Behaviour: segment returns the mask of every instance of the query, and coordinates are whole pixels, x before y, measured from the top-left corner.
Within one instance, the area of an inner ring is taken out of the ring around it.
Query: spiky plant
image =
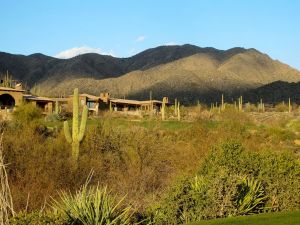
[[[73,103],[73,112],[72,131],[72,135],[70,132],[68,121],[64,121],[64,133],[67,141],[72,144],[72,159],[73,163],[76,163],[78,159],[79,153],[80,142],[82,141],[84,136],[86,125],[88,114],[88,109],[86,105],[84,105],[82,113],[81,123],[79,128],[79,92],[77,87],[75,90],[74,88]]]
[[[254,178],[250,178],[246,177],[242,181],[238,187],[237,193],[235,198],[235,202],[237,211],[236,214],[239,215],[246,215],[258,213],[262,212],[264,209],[267,198],[266,194],[262,185],[260,181],[255,180]]]
[[[125,207],[122,206],[124,199],[123,197],[120,201],[116,201],[116,197],[112,196],[107,192],[107,188],[100,188],[99,186],[93,187],[89,187],[85,184],[81,189],[74,194],[67,192],[59,192],[59,200],[52,200],[52,207],[58,214],[67,219],[68,224],[85,225],[107,225],[105,224],[115,225],[113,224],[122,225],[131,224],[131,220],[133,213],[131,206]]]

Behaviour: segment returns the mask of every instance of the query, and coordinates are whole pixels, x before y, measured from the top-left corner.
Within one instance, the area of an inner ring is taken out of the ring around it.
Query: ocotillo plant
[[[180,109],[180,102],[178,102],[177,109],[177,118],[179,122],[181,120]]]
[[[84,136],[86,125],[88,114],[88,109],[86,105],[83,108],[81,121],[80,128],[79,125],[79,97],[78,88],[76,88],[75,90],[74,88],[73,103],[73,112],[72,131],[72,135],[70,132],[68,121],[64,121],[64,130],[65,136],[67,141],[72,144],[72,161],[75,163],[77,162],[79,154],[79,149],[80,143],[82,140]]]

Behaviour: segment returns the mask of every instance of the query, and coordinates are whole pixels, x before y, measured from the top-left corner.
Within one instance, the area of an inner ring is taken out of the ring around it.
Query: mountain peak
[[[218,97],[218,93],[230,94],[257,87],[279,80],[294,82],[300,81],[300,72],[286,65],[272,59],[266,55],[253,48],[248,49],[237,47],[226,50],[220,50],[210,47],[204,48],[189,44],[184,45],[160,46],[146,50],[128,58],[120,58],[92,53],[84,54],[65,60],[51,57],[38,53],[27,56],[0,53],[0,72],[4,73],[8,70],[14,78],[23,81],[30,85],[39,84],[44,92],[48,94],[69,93],[76,87],[85,92],[98,95],[100,91],[107,90],[117,96],[130,96],[142,99],[147,97],[150,91],[154,92],[154,97],[159,98],[166,96],[173,98],[181,98],[181,101],[189,102],[198,99],[212,100],[213,96]]]

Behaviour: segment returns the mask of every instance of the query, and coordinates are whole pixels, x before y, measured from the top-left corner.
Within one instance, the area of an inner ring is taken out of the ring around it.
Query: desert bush
[[[62,218],[59,217],[51,213],[46,214],[41,212],[35,211],[31,212],[21,212],[16,215],[16,216],[11,218],[8,224],[11,225],[57,225],[67,225],[66,221]]]
[[[257,213],[265,211],[271,211],[292,210],[299,209],[299,204],[300,194],[296,191],[300,184],[298,177],[300,172],[300,166],[295,157],[288,153],[277,153],[266,151],[262,153],[252,152],[245,150],[239,142],[233,141],[227,141],[222,144],[212,149],[211,153],[205,159],[199,171],[195,177],[185,177],[173,185],[169,192],[160,204],[150,210],[151,217],[155,224],[177,224],[206,219],[232,216],[236,215]],[[272,160],[273,165],[269,164]],[[245,177],[250,177],[246,180],[245,181]]]
[[[284,103],[280,103],[276,105],[275,106],[275,111],[278,112],[288,112],[288,105]]]
[[[21,105],[15,108],[17,109],[13,112],[13,120],[19,124],[28,124],[28,123],[41,118],[42,116],[41,110],[37,107],[32,104],[28,103],[25,103]]]
[[[132,208],[129,206],[126,207],[122,206],[123,199],[116,201],[116,197],[111,196],[108,192],[106,188],[94,187],[88,187],[86,183],[80,190],[73,194],[66,192],[60,192],[60,200],[53,200],[52,207],[56,213],[67,221],[67,224],[87,225],[96,224],[113,224],[122,225],[131,224],[132,214],[133,216]]]

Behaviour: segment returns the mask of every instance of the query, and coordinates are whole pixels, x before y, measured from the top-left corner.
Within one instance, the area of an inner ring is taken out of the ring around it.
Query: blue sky
[[[300,1],[296,0],[100,0],[96,1],[88,0],[51,0],[47,1],[37,0],[0,0],[0,51],[26,55],[38,52],[52,56],[69,57],[75,54],[87,52],[98,52],[104,54],[110,54],[120,57],[127,57],[146,49],[160,45],[189,43],[204,47],[214,47],[220,49],[225,49],[236,47],[255,48],[270,55],[273,59],[278,59],[300,70]]]

